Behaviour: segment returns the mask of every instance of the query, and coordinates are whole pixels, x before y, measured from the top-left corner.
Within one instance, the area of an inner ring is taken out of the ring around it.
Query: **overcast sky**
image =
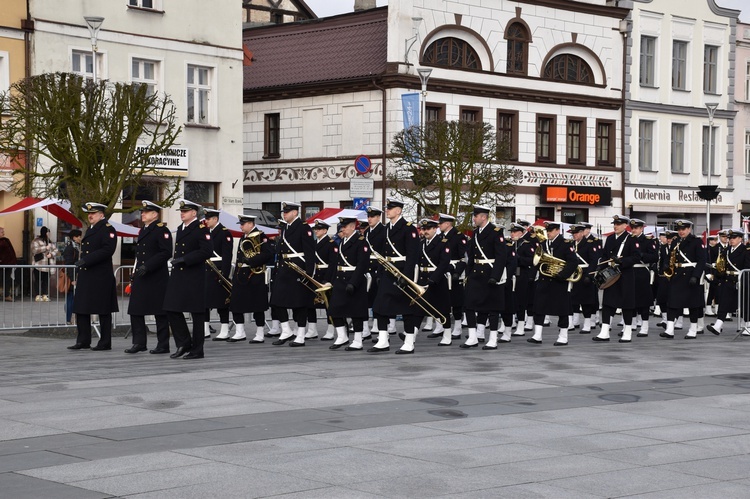
[[[305,0],[306,4],[315,12],[318,17],[325,17],[353,11],[354,0]],[[743,11],[739,19],[745,23],[750,23],[750,2],[747,0],[716,0],[718,5],[725,7]],[[389,0],[377,0],[377,6],[383,6],[387,4]],[[687,0],[687,3],[694,2],[703,0]]]

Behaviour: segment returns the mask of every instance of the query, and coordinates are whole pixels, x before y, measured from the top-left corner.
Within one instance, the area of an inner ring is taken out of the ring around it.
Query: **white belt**
[[[462,261],[461,259],[458,259],[454,260],[450,260],[449,264],[454,265]]]
[[[357,267],[353,266],[338,266],[337,269],[337,271],[344,272],[348,272],[355,271]]]
[[[406,256],[399,256],[397,257],[386,257],[386,261],[391,262],[397,262],[406,261]]]
[[[495,261],[495,259],[476,259],[475,261],[474,259],[474,263],[481,264],[493,264]]]
[[[635,264],[634,263],[633,268],[648,268],[648,264],[638,263],[640,264]]]
[[[438,268],[436,267],[422,267],[421,266],[420,271],[425,272],[432,272],[436,270]]]
[[[300,258],[304,259],[304,253],[285,253],[281,256],[285,259]]]
[[[676,267],[680,268],[691,267],[696,267],[696,263],[694,262],[690,262],[692,263],[678,263],[677,262]]]
[[[328,264],[316,264],[316,269],[327,269],[329,267]]]
[[[373,255],[370,255],[370,260],[377,260],[377,257]]]

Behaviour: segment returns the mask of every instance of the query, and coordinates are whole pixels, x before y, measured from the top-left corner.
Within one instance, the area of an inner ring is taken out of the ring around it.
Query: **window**
[[[482,122],[482,110],[479,108],[473,108],[465,107],[461,106],[459,110],[460,114],[460,120],[469,122],[474,123],[478,123]]]
[[[653,143],[654,121],[642,120],[639,123],[639,154],[638,161],[640,171],[649,172],[654,171],[653,164]]]
[[[301,202],[301,211],[300,216],[303,221],[308,219],[314,216],[318,213],[323,209],[323,202],[314,202]]]
[[[211,86],[212,68],[193,65],[188,65],[187,72],[187,122],[195,124],[208,125],[211,123],[210,107],[211,101]]]
[[[445,121],[445,105],[437,104],[427,103],[425,107],[425,122],[438,121]]]
[[[567,139],[566,152],[567,164],[585,164],[586,160],[585,137],[586,139],[586,122],[584,118],[568,118],[566,135]]]
[[[194,182],[186,181],[184,184],[184,198],[199,204],[205,208],[218,209],[218,205],[217,201],[218,197],[218,188],[219,184],[207,182]]]
[[[451,37],[441,39],[437,40],[428,46],[424,54],[423,63],[430,65],[447,67],[459,69],[472,69],[481,70],[481,64],[478,56],[476,52],[468,43],[463,40]]]
[[[590,66],[581,58],[575,55],[569,54],[562,54],[552,58],[547,64],[544,70],[544,78],[561,81],[584,83],[594,83],[592,72]]]
[[[155,4],[155,0],[129,0],[129,1],[128,5],[132,7],[138,7],[148,9],[154,9],[155,7],[154,2]]]
[[[277,219],[281,219],[281,202],[262,202],[262,210],[268,211],[270,213]]]
[[[640,59],[640,83],[642,86],[655,87],[655,56],[656,38],[648,36],[641,36]]]
[[[522,23],[514,22],[508,28],[506,32],[507,46],[507,67],[506,71],[508,74],[527,75],[528,45],[530,40],[528,31]]]
[[[745,90],[744,95],[744,99],[746,102],[750,102],[750,61],[747,61],[746,66]]]
[[[537,116],[536,139],[536,151],[537,161],[544,162],[555,162],[555,157],[556,139],[555,122],[556,118],[552,116]]]
[[[426,154],[430,157],[437,157],[440,146],[438,138],[444,129],[443,125],[445,121],[445,104],[434,104],[428,103],[425,107],[425,140]]]
[[[271,114],[266,114],[264,120],[264,158],[275,158],[280,157],[280,113],[273,113]]]
[[[685,158],[684,149],[685,131],[686,125],[682,124],[672,124],[671,135],[671,171],[674,173],[685,173],[684,166]]]
[[[715,163],[717,140],[717,127],[704,126],[702,129],[702,174],[707,176],[708,170],[709,159],[710,157],[711,175],[716,175],[716,161]],[[711,136],[709,139],[709,128],[711,128]],[[709,141],[710,143],[710,152],[709,149]]]
[[[585,208],[572,208],[567,206],[563,206],[560,214],[562,222],[568,224],[574,224],[582,222],[587,222],[589,219],[589,209]]]
[[[270,20],[272,24],[282,24],[284,19],[283,13],[276,11],[270,13]]]
[[[678,90],[686,90],[687,64],[687,47],[688,43],[683,41],[673,41],[672,66],[672,88]]]
[[[610,121],[597,121],[596,128],[596,157],[597,165],[614,165],[615,161],[615,123]]]
[[[499,152],[506,155],[507,159],[518,160],[518,113],[514,111],[498,111],[497,124],[497,136],[496,140]]]
[[[72,72],[80,75],[87,79],[94,79],[93,52],[90,52],[74,50],[72,53]]]
[[[717,94],[718,59],[718,53],[719,47],[707,45],[704,48],[704,63],[703,86],[703,91],[707,93]]]
[[[133,57],[131,65],[131,81],[134,83],[141,83],[147,87],[147,93],[149,96],[155,94],[158,90],[157,74],[158,62],[154,61],[134,58]]]
[[[750,130],[746,130],[745,132],[744,165],[744,172],[746,175],[750,175]]]

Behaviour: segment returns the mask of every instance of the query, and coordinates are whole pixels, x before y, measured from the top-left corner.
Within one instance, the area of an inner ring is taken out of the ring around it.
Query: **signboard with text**
[[[575,186],[547,185],[541,186],[540,198],[542,203],[572,205],[607,206],[611,205],[612,199],[611,187]]]
[[[186,177],[188,174],[188,167],[189,157],[187,148],[172,147],[163,154],[149,157],[149,164],[157,170],[166,175]],[[135,149],[139,152],[145,148],[140,146]]]
[[[374,179],[361,177],[350,178],[350,186],[349,195],[352,199],[357,198],[372,198],[374,191]]]

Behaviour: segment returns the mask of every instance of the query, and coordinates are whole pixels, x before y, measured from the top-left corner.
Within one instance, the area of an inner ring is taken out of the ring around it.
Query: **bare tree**
[[[509,156],[506,143],[497,144],[493,127],[488,123],[475,123],[463,121],[432,121],[423,127],[415,126],[397,133],[392,143],[391,153],[396,167],[388,177],[388,187],[404,198],[410,199],[420,205],[427,216],[443,211],[459,215],[458,226],[462,229],[471,227],[471,205],[484,204],[494,206],[510,202],[514,199],[515,187],[522,179],[522,172],[518,169],[504,165]]]
[[[0,107],[9,117],[0,123],[0,150],[9,155],[15,167],[16,179],[13,187],[17,194],[44,197],[60,197],[68,199],[76,216],[82,220],[86,218],[80,208],[83,203],[91,200],[107,204],[110,212],[127,210],[116,209],[125,187],[137,187],[153,181],[164,183],[165,203],[171,203],[179,188],[179,182],[165,176],[152,163],[151,158],[166,153],[174,144],[181,130],[177,123],[175,106],[169,97],[149,93],[146,85],[105,82],[94,82],[74,73],[47,73],[15,82],[8,91],[0,95]],[[134,199],[137,189],[131,190]]]

